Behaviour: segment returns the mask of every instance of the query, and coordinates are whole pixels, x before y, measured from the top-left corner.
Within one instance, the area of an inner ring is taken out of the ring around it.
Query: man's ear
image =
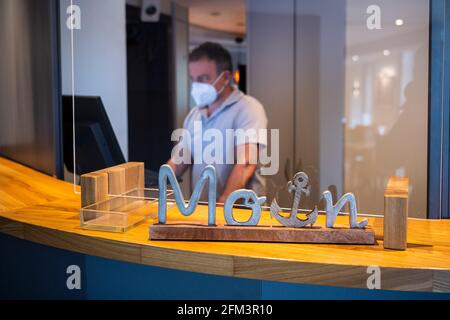
[[[224,76],[223,76],[225,80],[227,80],[229,86],[231,83],[232,75],[232,71],[231,73],[228,69],[226,72],[225,70]]]

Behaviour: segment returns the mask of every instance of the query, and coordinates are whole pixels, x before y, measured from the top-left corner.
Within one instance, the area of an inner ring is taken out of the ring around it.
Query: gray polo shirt
[[[184,129],[187,129],[191,137],[191,144],[181,142],[185,153],[187,151],[193,160],[192,173],[192,189],[200,177],[202,171],[209,163],[215,167],[217,176],[217,197],[219,197],[223,192],[230,174],[234,165],[234,162],[230,164],[230,160],[234,154],[236,146],[247,143],[258,144],[261,149],[267,147],[267,136],[258,134],[258,130],[267,128],[268,121],[263,106],[254,98],[244,94],[239,90],[235,88],[231,94],[217,110],[212,115],[208,117],[206,107],[200,108],[197,107],[193,108],[184,121]],[[254,190],[260,196],[265,194],[265,182],[260,173],[259,166],[246,188]],[[209,160],[202,157],[203,151],[213,144],[216,146],[223,145],[223,154],[217,153],[213,151],[207,154],[212,154],[214,158]],[[229,129],[233,129],[235,134],[237,129],[241,129],[249,133],[245,136],[245,140],[237,138],[236,135],[231,136]],[[220,133],[223,138],[217,139],[214,134],[205,140],[207,129],[215,129],[215,134]],[[205,200],[206,190],[203,189],[202,200]],[[200,145],[202,150],[199,153]],[[247,131],[249,128],[254,130]]]

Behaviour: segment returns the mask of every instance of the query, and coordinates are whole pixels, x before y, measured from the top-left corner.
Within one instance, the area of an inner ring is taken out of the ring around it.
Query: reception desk
[[[73,185],[45,175],[0,157],[0,233],[31,242],[72,252],[130,263],[218,276],[295,284],[367,289],[368,279],[374,266],[380,269],[382,290],[450,293],[450,221],[415,220],[411,218],[408,223],[408,249],[404,251],[392,251],[383,249],[383,218],[369,218],[369,223],[376,232],[377,245],[323,245],[301,244],[212,242],[154,241],[148,240],[148,226],[156,220],[156,211],[152,218],[125,233],[113,233],[80,229],[80,195],[74,192]],[[175,207],[169,209],[168,219],[182,219],[206,223],[207,207],[200,206],[192,216],[182,218]],[[338,217],[337,223],[348,224],[348,217]],[[217,218],[223,217],[222,208],[217,208]],[[261,221],[269,221],[269,213],[265,212]]]

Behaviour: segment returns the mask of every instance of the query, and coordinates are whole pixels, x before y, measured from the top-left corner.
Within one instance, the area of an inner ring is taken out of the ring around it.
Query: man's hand
[[[244,144],[236,147],[235,151],[236,157],[236,163],[233,168],[228,178],[223,194],[219,197],[218,202],[220,203],[224,203],[230,194],[236,190],[245,188],[255,172],[257,168],[258,154],[258,144]]]
[[[190,166],[187,164],[178,164],[180,165],[175,164],[171,159],[166,163],[170,166],[174,172],[176,177],[179,178],[181,177],[188,168]]]

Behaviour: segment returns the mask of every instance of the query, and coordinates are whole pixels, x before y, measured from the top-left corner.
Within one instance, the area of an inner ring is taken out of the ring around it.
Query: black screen
[[[76,174],[83,174],[120,164],[125,162],[125,160],[100,97],[88,97],[76,96],[74,101],[75,103],[75,122],[76,170]],[[73,172],[73,117],[72,96],[63,96],[63,125],[64,148],[64,162],[68,171]]]

